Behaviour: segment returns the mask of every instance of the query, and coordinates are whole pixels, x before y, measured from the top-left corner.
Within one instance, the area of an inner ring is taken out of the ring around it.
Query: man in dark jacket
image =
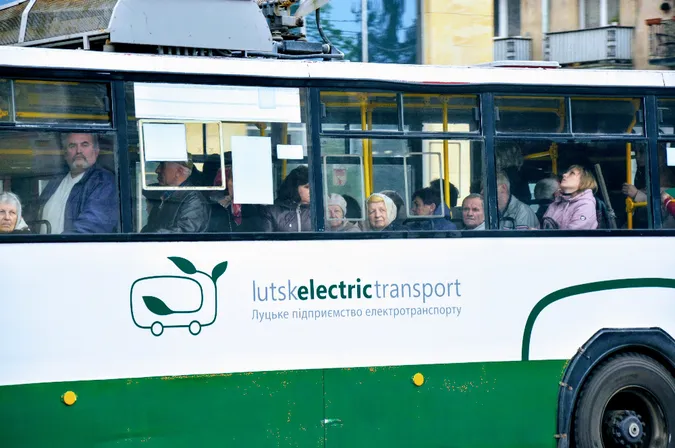
[[[426,216],[429,218],[419,219],[410,219],[405,222],[406,226],[411,230],[436,230],[440,231],[451,230],[456,230],[455,224],[450,221],[449,211],[445,205],[441,203],[440,195],[440,191],[430,187],[426,187],[415,192],[412,197],[413,203],[412,211],[415,216]]]
[[[41,211],[41,218],[51,224],[51,233],[110,233],[116,231],[119,207],[114,175],[107,170],[96,165],[99,152],[98,135],[83,133],[73,133],[64,136],[64,157],[69,167],[69,172],[61,178],[50,181],[40,197]]]
[[[152,206],[147,224],[142,229],[141,233],[154,233],[205,232],[208,228],[210,217],[210,207],[205,197],[200,191],[182,189],[180,190],[172,190],[163,192],[156,203]],[[170,186],[191,187],[192,183],[188,179],[192,171],[192,161],[185,162],[161,162],[156,170],[159,185]]]

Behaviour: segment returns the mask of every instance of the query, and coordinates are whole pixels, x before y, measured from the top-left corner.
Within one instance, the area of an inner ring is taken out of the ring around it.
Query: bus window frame
[[[222,186],[163,186],[159,185],[155,186],[147,185],[146,170],[146,163],[148,163],[145,157],[145,148],[143,124],[200,124],[204,125],[211,124],[217,124],[219,132],[219,156],[221,173],[225,173],[224,149],[223,142],[223,122],[190,120],[176,120],[154,119],[137,119],[137,123],[139,139],[139,154],[141,170],[141,180],[143,190],[152,191],[223,191],[227,188],[224,177]]]
[[[109,122],[105,124],[51,123],[26,123],[14,121],[0,122],[0,130],[24,130],[28,129],[49,132],[74,132],[85,131],[102,133],[105,132],[116,132],[118,128],[115,111],[114,90],[114,78],[110,77],[78,77],[70,75],[62,77],[49,76],[39,77],[34,74],[36,70],[32,70],[30,75],[21,75],[25,71],[9,70],[0,69],[0,78],[14,81],[18,80],[25,81],[59,82],[62,83],[73,82],[95,84],[103,84],[107,86],[108,99],[110,103]],[[15,109],[14,98],[12,98],[13,109]],[[16,110],[14,110],[12,115],[16,115]],[[10,91],[14,94],[14,88]]]
[[[660,216],[653,216],[653,228],[646,230],[626,230],[622,229],[582,231],[541,230],[534,232],[495,231],[497,217],[490,214],[497,209],[490,198],[496,191],[494,176],[494,139],[547,139],[551,141],[569,141],[571,137],[584,141],[620,140],[646,140],[650,158],[650,172],[657,170],[658,143],[669,139],[658,134],[656,97],[668,97],[668,89],[664,87],[565,86],[535,85],[521,86],[516,84],[446,85],[365,80],[359,83],[359,90],[378,90],[453,94],[470,93],[478,95],[480,117],[478,133],[462,134],[410,133],[397,137],[380,133],[371,137],[390,138],[444,138],[479,140],[483,141],[484,166],[488,196],[485,219],[494,230],[487,232],[381,232],[342,233],[324,232],[323,226],[315,226],[316,231],[304,233],[196,234],[137,234],[133,233],[66,235],[33,235],[15,234],[3,236],[0,243],[32,242],[182,241],[319,240],[351,239],[456,237],[510,237],[525,238],[529,237],[672,236],[672,230],[661,229]],[[110,83],[111,89],[111,126],[105,128],[85,126],[62,126],[43,124],[29,126],[0,123],[0,130],[43,130],[49,132],[86,131],[100,133],[115,133],[117,139],[116,168],[121,211],[120,225],[124,233],[133,223],[130,213],[123,212],[127,207],[131,210],[130,192],[131,188],[128,170],[127,137],[127,117],[123,95],[125,83],[134,81],[153,82],[248,85],[255,86],[301,87],[308,92],[308,151],[308,161],[313,174],[310,178],[311,185],[321,186],[321,160],[313,155],[320,151],[320,89],[346,89],[354,92],[354,81],[344,80],[330,81],[310,79],[259,77],[248,77],[240,75],[207,75],[196,77],[191,75],[121,71],[117,72],[105,72],[66,68],[56,69],[1,67],[0,77],[57,81],[72,80]],[[642,98],[645,118],[644,135],[614,134],[554,135],[521,133],[505,135],[494,133],[494,95],[513,95],[525,93],[537,95],[597,96]],[[658,176],[650,176],[651,209],[659,204]],[[318,201],[312,201],[312,215],[323,223],[323,195],[315,195]],[[340,131],[336,136],[332,132],[325,135],[346,138]]]

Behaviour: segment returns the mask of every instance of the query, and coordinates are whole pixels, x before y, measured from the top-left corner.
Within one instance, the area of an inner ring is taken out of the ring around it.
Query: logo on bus
[[[211,274],[198,270],[190,260],[179,257],[167,257],[179,270],[188,276],[174,275],[163,275],[140,278],[131,285],[130,296],[130,303],[132,320],[137,327],[150,330],[153,335],[161,336],[166,328],[185,328],[193,335],[198,335],[204,327],[212,325],[217,317],[217,281],[227,270],[228,262],[224,261],[218,264],[212,269]]]

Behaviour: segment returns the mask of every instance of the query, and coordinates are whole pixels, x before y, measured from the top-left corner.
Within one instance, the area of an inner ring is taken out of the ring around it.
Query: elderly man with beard
[[[98,135],[89,133],[70,133],[62,138],[65,159],[70,171],[61,178],[50,181],[40,197],[41,211],[41,218],[51,223],[51,234],[69,233],[110,233],[115,231],[118,223],[118,213],[119,207],[114,174],[96,164],[100,150],[99,148]],[[47,233],[44,228],[41,233]]]

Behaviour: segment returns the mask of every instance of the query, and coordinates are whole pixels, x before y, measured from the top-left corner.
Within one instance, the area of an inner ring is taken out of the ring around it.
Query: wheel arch
[[[636,352],[652,357],[675,375],[675,340],[661,328],[644,328],[632,329],[602,329],[597,332],[585,343],[581,346],[575,356],[571,358],[566,367],[561,381],[558,396],[557,428],[558,448],[569,448],[572,444],[572,427],[573,417],[580,391],[595,368],[611,356],[627,352]]]

